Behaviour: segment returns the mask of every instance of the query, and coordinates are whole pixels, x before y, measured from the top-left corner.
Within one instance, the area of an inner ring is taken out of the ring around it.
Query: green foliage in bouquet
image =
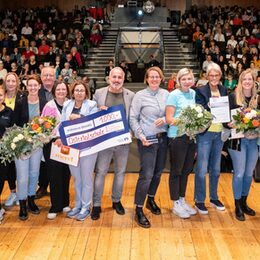
[[[199,133],[203,132],[211,125],[213,118],[213,117],[209,111],[208,111],[200,105],[196,104],[187,107],[183,109],[182,110],[178,119],[178,130],[177,134],[178,136],[182,136],[184,134],[195,140],[195,135]]]

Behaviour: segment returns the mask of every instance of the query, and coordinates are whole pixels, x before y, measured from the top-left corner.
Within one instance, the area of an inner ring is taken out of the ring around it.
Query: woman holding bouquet
[[[182,218],[188,218],[198,212],[185,202],[185,195],[189,173],[192,171],[193,167],[195,152],[195,144],[193,140],[185,134],[180,136],[177,135],[178,127],[178,118],[182,109],[187,107],[195,103],[195,91],[191,88],[194,84],[194,77],[192,71],[186,68],[182,68],[178,73],[176,79],[178,88],[171,92],[167,100],[166,107],[166,121],[169,125],[168,132],[169,141],[170,159],[171,164],[169,182],[170,196],[173,201],[173,213]]]
[[[17,176],[17,197],[20,204],[20,208],[19,217],[21,220],[25,220],[28,218],[27,205],[27,198],[28,200],[28,207],[30,211],[34,214],[39,214],[39,209],[35,203],[35,196],[36,190],[39,174],[40,164],[42,156],[42,150],[43,149],[39,148],[32,152],[29,158],[19,159],[15,159],[15,163]],[[29,122],[35,117],[40,115],[44,105],[44,101],[40,99],[38,93],[41,86],[41,81],[38,75],[33,75],[29,76],[27,80],[27,87],[28,95],[19,100],[16,104],[14,111],[14,123],[18,126],[22,127]]]
[[[90,215],[90,208],[92,200],[93,188],[93,174],[96,160],[97,156],[97,153],[93,153],[95,154],[80,157],[79,161],[78,166],[69,165],[70,171],[74,179],[75,200],[75,204],[73,209],[66,214],[70,218],[75,218],[80,221],[82,221]],[[65,102],[62,111],[61,122],[68,120],[74,120],[87,115],[94,113],[98,111],[96,101],[89,100],[90,92],[86,84],[82,81],[75,81],[71,87],[72,99]],[[62,146],[61,139],[57,139],[55,143],[59,146]]]
[[[238,220],[242,221],[246,220],[244,214],[253,216],[257,213],[247,205],[247,199],[250,189],[254,169],[258,159],[257,135],[249,135],[245,129],[243,138],[237,138],[229,140],[229,152],[232,160],[234,171],[232,183],[233,193],[235,201],[235,215]],[[238,83],[236,91],[229,96],[230,105],[230,109],[242,108],[260,109],[260,99],[258,95],[255,86],[254,72],[249,68],[241,73]],[[236,122],[234,120],[227,125],[231,128],[237,128]],[[255,119],[255,128],[259,127],[259,119],[257,115],[256,118],[252,120],[252,124]]]
[[[12,126],[13,116],[13,112],[10,108],[6,106],[4,102],[5,96],[5,90],[3,86],[4,85],[0,85],[0,141],[6,129],[7,128]],[[9,174],[10,163],[7,163],[7,165],[4,165],[4,164],[0,162],[0,197],[1,199],[1,194],[4,186],[5,176],[5,175]],[[1,200],[0,203],[0,224],[3,219],[3,214],[4,216],[5,211],[2,207],[1,209]]]
[[[204,202],[206,198],[206,173],[209,172],[210,205],[218,210],[222,211],[226,209],[220,200],[219,201],[217,191],[220,172],[221,154],[223,146],[223,141],[221,140],[222,124],[220,123],[212,123],[206,131],[197,135],[197,163],[195,173],[195,206],[200,214],[209,214]],[[200,87],[196,89],[196,94],[195,98],[196,102],[201,105],[210,112],[209,101],[211,97],[227,96],[227,89],[220,84],[222,73],[220,66],[216,63],[212,63],[207,66],[206,75],[207,73],[208,83],[204,86]]]
[[[14,110],[15,106],[18,101],[18,100],[22,98],[22,93],[20,89],[20,82],[18,76],[13,72],[8,72],[6,76],[4,81],[5,85],[6,95],[5,93],[5,98],[4,103],[5,101],[6,106]],[[13,160],[12,162],[7,164],[7,169],[8,167],[7,174],[7,179],[9,187],[9,188],[11,192],[8,198],[5,202],[5,207],[10,207],[14,205],[14,203],[18,203],[16,191],[16,177],[15,164]]]
[[[160,88],[161,81],[164,81],[164,75],[159,67],[151,67],[146,72],[144,82],[148,85],[146,89],[137,92],[133,99],[130,110],[130,125],[137,139],[137,143],[140,156],[140,162],[141,168],[135,192],[136,213],[135,218],[139,226],[146,228],[150,228],[150,223],[143,211],[143,207],[147,194],[148,196],[146,206],[152,213],[157,215],[161,214],[161,210],[157,205],[154,198],[158,187],[159,186],[161,174],[165,166],[167,150],[167,125],[165,119],[165,107],[169,92]]]
[[[51,159],[50,158],[51,147],[55,137],[52,141],[45,145],[45,149],[43,149],[44,156],[46,164],[47,171],[50,177],[50,189],[51,207],[47,216],[48,219],[55,219],[58,212],[67,212],[70,210],[69,205],[69,191],[70,173],[68,165]],[[54,97],[54,99],[48,102],[44,107],[42,112],[42,116],[47,116],[52,117],[56,119],[57,126],[60,122],[62,110],[64,103],[69,95],[69,90],[68,86],[64,83],[59,82],[55,82],[55,83],[52,89],[52,93]],[[56,138],[56,129],[53,134]]]

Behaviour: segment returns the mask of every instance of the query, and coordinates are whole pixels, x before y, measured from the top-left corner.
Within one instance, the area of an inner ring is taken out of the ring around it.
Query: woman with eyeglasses
[[[160,88],[160,84],[165,80],[163,73],[159,67],[151,67],[146,72],[144,81],[147,85],[147,88],[136,93],[133,99],[130,110],[130,125],[137,139],[138,150],[140,157],[140,172],[135,191],[135,197],[136,213],[135,217],[137,224],[144,228],[150,228],[150,223],[143,211],[143,207],[147,196],[148,195],[146,206],[153,214],[159,215],[161,214],[161,210],[156,203],[154,198],[158,187],[159,186],[161,174],[165,166],[167,147],[167,125],[165,119],[165,112],[166,102],[169,94],[167,90]]]
[[[206,193],[206,173],[209,172],[209,185],[210,205],[218,210],[222,211],[226,209],[218,197],[218,184],[220,172],[221,154],[223,146],[223,141],[221,140],[222,124],[220,123],[212,123],[208,129],[202,133],[197,135],[197,163],[195,173],[195,206],[200,214],[208,214],[208,211],[205,205]],[[195,98],[196,102],[201,105],[210,112],[209,102],[211,97],[227,96],[227,90],[220,82],[222,74],[220,66],[216,63],[212,63],[207,66],[206,75],[207,73],[208,83],[204,86],[200,87],[196,89],[196,94]]]
[[[67,217],[71,218],[75,218],[80,221],[84,221],[90,214],[90,209],[92,201],[93,187],[93,176],[94,168],[97,156],[97,153],[93,153],[95,154],[80,157],[79,161],[78,166],[69,165],[70,170],[71,174],[74,178],[75,204],[71,211],[67,212]],[[74,120],[90,114],[94,113],[98,111],[96,102],[89,99],[90,97],[90,92],[86,84],[82,81],[76,81],[72,84],[71,89],[72,99],[65,102],[62,110],[61,121]],[[59,146],[63,146],[62,145],[61,139],[57,139],[55,143]]]

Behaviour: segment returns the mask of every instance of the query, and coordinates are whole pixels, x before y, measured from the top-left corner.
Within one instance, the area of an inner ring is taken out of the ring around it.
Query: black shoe
[[[245,221],[245,217],[243,212],[242,210],[241,203],[241,199],[237,200],[235,200],[235,215],[237,220],[241,221]]]
[[[150,224],[149,220],[148,220],[143,212],[143,210],[138,210],[140,211],[136,211],[135,218],[136,221],[138,225],[144,228],[150,228],[151,224]]]
[[[246,214],[251,216],[255,216],[256,214],[256,212],[247,205],[247,196],[242,196],[241,201],[241,205],[242,211]]]
[[[28,218],[28,213],[26,204],[26,200],[19,200],[20,209],[19,214],[19,219],[24,221],[25,220],[29,219]]]
[[[35,201],[35,196],[28,196],[28,208],[31,213],[35,214],[39,214],[40,212],[40,211],[37,205],[36,206],[34,199]]]
[[[100,218],[101,208],[100,206],[93,206],[92,208],[91,215],[91,219],[94,220],[98,220]]]
[[[161,213],[161,210],[160,209],[156,203],[154,199],[155,198],[150,198],[148,197],[146,204],[146,208],[150,210],[153,214],[158,215],[162,214]]]
[[[124,207],[122,205],[120,201],[118,202],[113,202],[113,206],[112,204],[113,209],[115,209],[117,214],[122,215],[126,214],[125,213]]]
[[[36,194],[35,198],[38,199],[39,199],[47,195],[47,189],[41,187],[40,186],[36,192]]]

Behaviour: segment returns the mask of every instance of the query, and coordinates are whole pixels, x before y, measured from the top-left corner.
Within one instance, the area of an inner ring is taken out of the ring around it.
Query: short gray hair
[[[211,63],[207,66],[206,75],[208,76],[210,72],[211,71],[213,70],[218,72],[220,75],[221,77],[222,75],[222,71],[220,67],[217,63],[211,62],[213,63]]]

